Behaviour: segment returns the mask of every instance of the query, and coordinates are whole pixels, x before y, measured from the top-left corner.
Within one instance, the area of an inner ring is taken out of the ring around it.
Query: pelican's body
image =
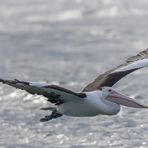
[[[112,86],[116,83],[122,78],[130,73],[135,71],[141,68],[148,66],[148,49],[147,49],[134,56],[128,58],[124,64],[118,66],[118,67],[108,71],[97,77],[93,82],[89,84],[79,93],[66,89],[60,86],[54,85],[50,85],[47,83],[35,83],[27,81],[12,80],[0,79],[0,82],[7,84],[13,87],[25,90],[30,93],[33,94],[43,95],[44,97],[48,98],[47,100],[55,105],[54,107],[50,107],[42,108],[42,110],[52,110],[52,111],[51,115],[47,116],[46,116],[40,120],[42,121],[46,121],[51,120],[51,119],[60,117],[63,115],[74,116],[78,117],[95,116],[100,114],[107,115],[113,115],[117,114],[120,110],[120,106],[122,105],[130,107],[139,108],[148,108],[148,106],[144,105],[141,104],[132,99],[127,96],[123,95],[112,88]]]
[[[89,116],[95,116],[101,114],[108,115],[112,115],[117,114],[120,110],[120,105],[113,102],[107,100],[103,97],[102,92],[103,91],[97,90],[99,91],[86,92],[86,98],[85,98],[81,101],[76,100],[72,102],[63,103],[57,107],[58,112],[65,115],[78,117]]]

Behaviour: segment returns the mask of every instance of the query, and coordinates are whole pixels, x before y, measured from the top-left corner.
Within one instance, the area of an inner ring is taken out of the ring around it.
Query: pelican
[[[106,115],[114,115],[118,113],[120,111],[121,105],[129,107],[138,108],[148,108],[148,106],[139,103],[133,99],[125,95],[124,95],[112,88],[115,83],[116,83],[122,78],[130,73],[135,71],[141,68],[148,66],[148,49],[147,49],[127,59],[125,63],[100,75],[92,82],[86,86],[83,90],[79,92],[75,92],[60,86],[46,83],[25,81],[21,81],[17,79],[11,80],[4,79],[0,79],[0,82],[9,85],[18,89],[21,89],[26,91],[31,94],[33,94],[42,95],[48,99],[46,100],[53,104],[53,107],[49,107],[41,108],[43,110],[51,111],[51,114],[44,117],[39,121],[43,122],[63,116],[61,115],[64,115],[76,117],[83,117],[96,116],[101,114]]]

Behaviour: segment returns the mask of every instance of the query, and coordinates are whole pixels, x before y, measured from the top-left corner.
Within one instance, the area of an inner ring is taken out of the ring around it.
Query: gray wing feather
[[[39,83],[35,83],[23,81],[15,80],[17,79],[13,80],[10,80],[0,79],[0,83],[1,82],[5,84],[7,84],[18,89],[24,90],[31,94],[35,94],[42,95],[45,97],[47,97],[49,102],[56,104],[59,104],[65,102],[71,101],[73,99],[81,99],[85,97],[86,97],[84,93],[77,93],[62,87],[55,85],[48,85],[50,84],[43,85]]]
[[[82,91],[82,92],[93,91],[99,89],[104,86],[109,86],[111,87],[116,83],[122,78],[132,72],[141,68],[136,68],[125,71],[117,72],[116,70],[120,68],[124,67],[136,61],[141,60],[147,58],[148,58],[148,49],[145,50],[139,53],[135,56],[133,56],[127,59],[126,61],[127,62],[123,64],[102,74],[98,76],[95,80],[86,86]]]

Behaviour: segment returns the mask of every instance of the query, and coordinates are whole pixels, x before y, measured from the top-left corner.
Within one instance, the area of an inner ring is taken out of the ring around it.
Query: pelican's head
[[[111,101],[117,104],[126,106],[136,108],[148,108],[148,106],[143,105],[137,102],[131,98],[120,93],[116,91],[111,87],[102,87],[102,95],[104,98],[105,99],[109,101]]]
[[[105,98],[106,98],[112,93],[113,89],[112,87],[103,87],[101,88],[102,92],[102,96]]]

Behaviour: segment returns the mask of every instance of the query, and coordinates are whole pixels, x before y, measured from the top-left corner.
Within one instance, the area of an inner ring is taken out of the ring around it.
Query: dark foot
[[[49,116],[45,116],[45,117],[40,119],[41,122],[45,122],[51,120],[52,118],[50,114]]]
[[[56,109],[54,109],[51,114],[52,115],[46,116],[45,117],[40,119],[41,122],[45,122],[51,120],[62,116],[62,114],[58,113]]]
[[[55,118],[61,117],[63,115],[57,112],[54,117]]]

